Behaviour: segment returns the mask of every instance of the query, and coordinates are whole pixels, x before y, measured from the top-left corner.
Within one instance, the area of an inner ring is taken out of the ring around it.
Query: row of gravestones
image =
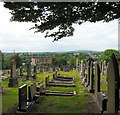
[[[53,91],[45,90],[43,83],[42,82],[37,84],[39,85],[36,88],[36,83],[32,83],[27,89],[27,85],[25,84],[20,87],[19,88],[19,93],[18,108],[18,112],[22,112],[20,111],[24,112],[32,105],[34,104],[32,103],[39,102],[38,100],[40,96],[41,97],[43,95],[53,95],[62,96],[60,95],[64,96],[62,95],[67,96],[72,96],[76,94],[75,90],[74,92],[69,92]],[[50,81],[49,78],[49,76],[46,76],[46,80],[45,81],[46,87],[48,86],[52,86],[73,87],[75,85],[73,81],[74,81],[74,77],[64,76],[57,75],[57,70],[54,74],[53,72],[53,80]]]
[[[119,69],[117,60],[114,54],[110,57],[109,63],[108,61],[108,66],[107,64],[105,68],[107,71],[106,70],[107,84],[107,92],[105,93],[100,91],[100,79],[101,73],[105,70],[103,69],[102,71],[103,66],[101,67],[102,64],[94,63],[93,65],[93,61],[90,57],[87,61],[87,63],[86,65],[82,63],[81,68],[82,69],[79,69],[81,76],[83,86],[84,84],[87,88],[88,86],[88,91],[95,94],[95,99],[96,99],[98,104],[100,108],[100,112],[103,113],[101,112],[113,113],[117,115],[119,111],[119,90],[120,88],[119,81],[120,83],[119,78]],[[87,69],[87,73],[86,71]]]
[[[32,83],[31,85],[27,87],[27,85],[25,84],[20,87],[19,88],[19,92],[18,107],[18,112],[23,111],[21,112],[25,112],[29,107],[35,103],[38,103],[39,102],[39,98],[42,97],[40,95],[41,93],[44,89],[43,83],[38,83],[38,86],[36,86],[36,83]]]
[[[9,82],[8,86],[11,87],[19,86],[18,85],[18,75],[16,69],[16,61],[13,59],[11,62],[10,72],[11,70],[10,75]],[[24,81],[28,80],[31,76],[34,78],[36,78],[37,77],[36,66],[35,64],[33,71],[33,75],[31,75],[31,65],[29,62],[27,65],[27,74],[24,79]],[[22,69],[21,67],[20,70],[20,76],[23,76]]]

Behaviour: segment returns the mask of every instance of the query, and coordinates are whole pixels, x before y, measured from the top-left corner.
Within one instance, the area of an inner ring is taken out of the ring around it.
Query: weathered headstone
[[[81,73],[82,72],[81,74],[81,78],[84,78],[85,76],[85,65],[83,63],[82,69]]]
[[[107,76],[108,80],[108,90],[107,88],[108,94],[108,99],[107,108],[107,112],[110,113],[118,114],[119,104],[119,72],[117,60],[114,54],[113,53],[109,61],[108,69],[107,73],[108,77]]]
[[[76,69],[78,72],[78,59],[76,59]]]
[[[16,74],[16,61],[13,59],[12,58],[11,65],[11,73],[8,86],[11,87],[18,86],[18,78]]]
[[[94,73],[93,62],[91,62],[90,67],[90,84],[88,88],[88,89],[90,93],[94,93]]]
[[[28,62],[27,65],[27,76],[26,76],[28,80],[31,76],[31,62]]]
[[[81,60],[80,68],[80,72],[82,76],[83,68],[83,60]]]
[[[95,95],[97,99],[98,97],[98,92],[100,92],[100,69],[99,64],[96,64],[95,67]]]
[[[89,86],[90,82],[90,65],[91,61],[89,59],[87,62],[87,79],[86,86]]]
[[[33,73],[34,71],[33,76],[35,80],[37,77],[37,66],[35,64],[34,66]]]
[[[21,65],[20,70],[20,76],[23,76],[23,69]]]
[[[37,95],[36,83],[32,83],[28,88],[28,92],[29,102],[31,102],[35,100],[36,100],[35,97],[36,93]]]
[[[28,107],[27,104],[27,85],[25,83],[23,86],[19,87],[19,97],[18,104],[19,102],[18,109],[20,111],[26,111],[27,107]]]

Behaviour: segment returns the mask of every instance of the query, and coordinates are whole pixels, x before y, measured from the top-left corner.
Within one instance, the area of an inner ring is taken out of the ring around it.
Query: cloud
[[[77,25],[75,24],[73,25],[75,29],[74,36],[70,37],[67,37],[63,38],[56,42],[52,42],[53,38],[44,38],[45,33],[41,34],[41,33],[34,34],[34,31],[29,31],[30,28],[34,26],[34,24],[33,23],[29,23],[11,22],[9,21],[11,16],[11,15],[9,12],[9,10],[3,7],[3,3],[0,3],[0,15],[2,16],[0,19],[1,24],[0,29],[0,49],[4,52],[11,52],[14,50],[19,52],[22,51],[28,51],[26,52],[32,51],[36,52],[41,51],[39,52],[50,51],[60,51],[79,50],[102,50],[102,51],[106,49],[111,48],[117,49],[118,47],[118,24],[117,20],[112,21],[108,23],[99,22],[95,23],[86,22],[81,25]]]

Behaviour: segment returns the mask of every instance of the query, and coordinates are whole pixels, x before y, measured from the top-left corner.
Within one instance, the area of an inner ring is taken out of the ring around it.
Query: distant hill
[[[69,51],[55,52],[16,52],[19,53],[21,55],[27,55],[25,56],[29,55],[27,56],[32,55],[30,56],[35,55],[44,55],[44,56],[48,55],[48,56],[56,54],[60,54],[69,53],[67,54],[71,53],[69,54],[79,55],[81,53],[87,54],[91,54],[92,52],[92,54],[97,53],[102,53],[102,51],[98,51],[84,50],[77,50],[73,51]],[[11,53],[1,52],[5,55],[3,56],[9,56],[13,54],[13,52]]]

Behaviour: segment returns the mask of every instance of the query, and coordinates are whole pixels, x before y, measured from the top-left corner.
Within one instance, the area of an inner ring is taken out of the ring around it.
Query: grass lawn
[[[77,93],[77,95],[68,97],[61,96],[48,96],[44,97],[40,104],[34,104],[33,109],[29,110],[32,112],[43,113],[61,113],[83,113],[87,112],[87,104],[89,93],[88,93],[86,88],[85,87],[81,85],[81,81],[80,78],[79,73],[74,70],[74,71],[67,72],[63,72],[59,71],[59,72],[61,75],[75,77],[75,81],[76,87],[65,88],[63,87],[48,87],[46,88],[50,90],[65,91],[76,91]],[[50,72],[51,73],[45,72],[47,73],[42,73],[37,75],[39,79],[35,80],[32,79],[26,82],[22,82],[21,78],[19,78],[19,86],[15,88],[8,88],[8,80],[3,81],[2,84],[4,91],[2,98],[2,102],[3,112],[10,112],[14,106],[17,106],[18,102],[18,87],[24,84],[30,85],[32,82],[36,82],[37,83],[41,81],[43,81],[44,84],[45,82],[45,76],[50,75],[50,79],[52,79],[52,73]]]
[[[60,72],[61,75],[73,77],[72,76],[76,77],[75,78],[75,83],[76,87],[48,87],[47,89],[51,90],[62,91],[76,91],[77,93],[77,95],[68,97],[62,96],[48,96],[44,97],[42,101],[38,104],[34,105],[28,112],[32,112],[35,113],[33,112],[40,113],[87,113],[87,109],[88,99],[89,93],[88,93],[86,88],[85,87],[81,85],[81,82],[80,77],[78,72],[74,71],[69,71],[71,72]],[[49,77],[52,78],[52,76]]]

